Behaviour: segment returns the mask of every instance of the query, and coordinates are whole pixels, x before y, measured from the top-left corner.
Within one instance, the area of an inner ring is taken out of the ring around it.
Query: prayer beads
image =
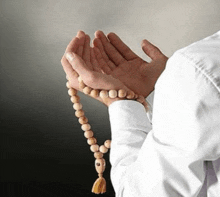
[[[75,111],[75,115],[78,119],[79,123],[81,124],[81,128],[84,132],[84,135],[87,140],[87,142],[90,146],[90,150],[94,153],[95,161],[95,167],[99,177],[94,184],[92,190],[92,192],[97,194],[106,192],[106,182],[102,175],[105,169],[105,160],[103,157],[105,153],[107,153],[111,146],[111,140],[106,140],[103,145],[99,146],[97,143],[97,139],[94,137],[94,133],[91,129],[91,125],[88,123],[88,119],[85,115],[82,104],[80,102],[80,98],[77,94],[78,91],[70,86],[70,84],[67,80],[66,86],[68,89],[68,93],[71,98],[70,99],[73,104],[73,108]],[[148,109],[148,105],[143,96],[136,94],[132,91],[131,90],[127,91],[123,89],[115,90],[102,90],[92,89],[92,88],[85,85],[81,77],[79,75],[78,79],[79,85],[79,89],[85,94],[95,98],[99,97],[103,99],[108,98],[113,99],[118,97],[118,98],[131,100],[135,100],[139,102],[144,106],[147,111]]]

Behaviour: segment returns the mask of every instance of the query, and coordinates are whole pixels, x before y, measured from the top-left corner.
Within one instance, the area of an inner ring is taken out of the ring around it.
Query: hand
[[[155,83],[165,68],[166,63],[168,59],[159,49],[146,40],[143,40],[142,45],[143,50],[152,60],[149,64],[138,56],[125,44],[121,40],[115,33],[111,33],[106,37],[102,31],[97,31],[95,34],[95,39],[93,40],[94,48],[98,61],[104,73],[112,76],[118,79],[130,89],[137,94],[142,95],[146,98],[154,89]]]
[[[121,81],[109,75],[103,74],[100,68],[100,66],[97,60],[93,50],[90,46],[90,37],[84,33],[85,32],[80,31],[75,38],[74,37],[67,47],[65,54],[61,59],[61,63],[67,75],[70,82],[70,86],[78,90],[82,91],[82,89],[79,89],[78,80],[78,75],[80,75],[86,85],[94,89],[98,89],[109,90],[113,89],[116,90],[122,89],[129,90]],[[106,105],[109,106],[113,101],[120,100],[119,98],[111,99],[112,98],[101,99],[100,97],[96,97],[96,99],[102,102]]]

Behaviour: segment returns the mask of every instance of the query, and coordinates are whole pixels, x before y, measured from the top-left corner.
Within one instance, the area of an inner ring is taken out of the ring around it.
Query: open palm
[[[130,89],[137,94],[147,97],[154,89],[155,84],[158,78],[165,68],[166,62],[168,58],[156,47],[150,43],[145,39],[142,44],[142,48],[147,55],[153,60],[149,63],[145,61],[138,56],[126,45],[125,45],[117,35],[113,33],[108,34],[108,39],[101,30],[95,33],[96,38],[93,40],[95,54],[103,72],[114,77],[118,79]]]
[[[64,55],[61,60],[61,63],[67,75],[71,87],[85,93],[83,88],[79,87],[78,78],[80,76],[85,84],[89,87],[93,89],[100,90],[116,90],[123,89],[127,91],[130,91],[120,80],[110,75],[103,73],[94,52],[94,49],[90,47],[90,37],[83,32],[79,31],[76,37],[72,39],[72,40],[67,47]],[[107,105],[111,104],[113,101],[113,99],[106,98],[102,98],[95,96],[96,99],[102,102]],[[86,93],[92,96],[90,93]],[[115,98],[114,100],[119,99]]]

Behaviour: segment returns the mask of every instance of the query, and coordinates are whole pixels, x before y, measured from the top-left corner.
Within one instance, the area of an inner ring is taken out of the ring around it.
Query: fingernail
[[[74,57],[75,56],[71,53],[69,52],[65,54],[65,57],[69,60],[67,61],[71,61],[69,62],[73,61]]]

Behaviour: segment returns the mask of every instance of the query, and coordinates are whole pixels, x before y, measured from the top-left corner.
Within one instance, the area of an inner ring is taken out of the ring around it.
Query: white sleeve
[[[110,105],[109,109],[110,119],[112,134],[112,138],[110,154],[110,161],[112,165],[111,174],[111,179],[115,190],[118,191],[120,186],[119,184],[124,176],[128,166],[135,162],[138,156],[139,151],[143,143],[146,139],[147,134],[152,128],[147,116],[146,111],[143,105],[136,101],[127,100],[125,101],[117,101]]]
[[[146,116],[143,106],[135,101],[117,101],[110,105],[109,110],[112,135],[112,143],[110,155],[110,161],[112,165],[111,174],[112,183],[117,197],[146,197],[161,196],[165,197],[176,196],[198,196],[204,182],[206,174],[206,170],[205,161],[209,160],[214,161],[220,157],[220,68],[220,59],[217,54],[220,54],[220,32],[215,41],[211,43],[207,40],[197,47],[193,45],[189,48],[190,54],[185,50],[178,51],[168,60],[166,68],[158,80],[155,89],[153,111],[152,130],[150,131],[150,124]],[[202,46],[206,51],[200,52]]]

